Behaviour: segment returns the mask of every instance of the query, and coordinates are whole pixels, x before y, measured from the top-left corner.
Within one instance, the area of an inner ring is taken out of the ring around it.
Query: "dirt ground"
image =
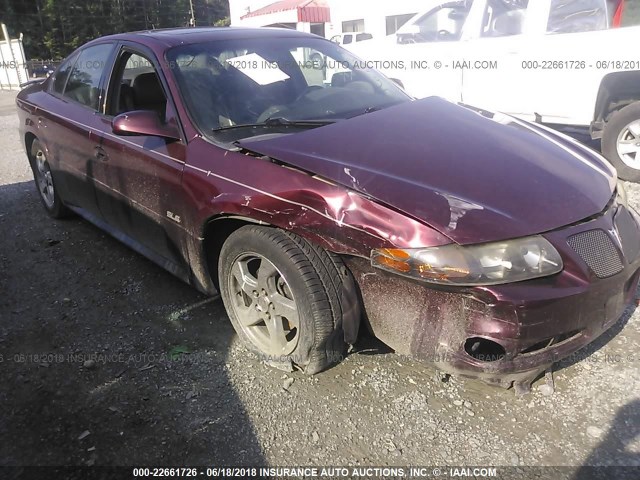
[[[640,315],[630,310],[607,336],[555,369],[556,392],[549,396],[539,381],[527,397],[454,378],[446,382],[429,367],[396,355],[374,340],[363,338],[356,352],[335,368],[311,378],[270,369],[248,354],[238,343],[220,301],[207,298],[81,219],[51,221],[40,204],[18,135],[13,93],[0,92],[0,390],[0,465],[380,465],[475,465],[518,466],[640,465]],[[632,204],[640,208],[640,186],[628,184]]]

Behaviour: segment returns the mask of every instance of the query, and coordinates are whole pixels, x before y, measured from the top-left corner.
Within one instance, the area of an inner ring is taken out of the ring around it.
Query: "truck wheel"
[[[32,143],[29,158],[36,186],[38,190],[40,198],[45,209],[50,216],[54,218],[61,218],[71,215],[70,211],[63,203],[55,187],[51,169],[46,155],[45,150],[39,140],[35,139]]]
[[[338,269],[342,262],[340,258],[310,244],[296,235],[273,228],[248,225],[231,234],[224,244],[220,256],[218,273],[221,294],[229,317],[240,339],[247,348],[261,356],[267,363],[280,368],[297,366],[308,374],[315,374],[341,360],[346,347],[342,325],[342,301],[341,297],[343,277]]]
[[[640,102],[635,102],[614,113],[606,124],[603,134],[602,143],[602,153],[616,168],[621,179],[633,182],[640,182]]]

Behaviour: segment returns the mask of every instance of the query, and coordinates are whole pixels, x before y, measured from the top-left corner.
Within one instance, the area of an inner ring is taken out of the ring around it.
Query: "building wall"
[[[332,22],[326,25],[325,36],[329,38],[342,32],[343,22],[364,19],[364,31],[375,36],[386,36],[387,24],[387,16],[415,13],[428,8],[428,4],[435,1],[415,0],[385,0],[381,1],[363,0],[327,0],[330,6]],[[255,17],[249,21],[242,21],[241,17],[249,11],[253,11],[275,2],[277,0],[229,0],[230,8],[231,26],[258,26],[261,20]],[[270,15],[270,19],[265,18],[270,24],[272,19]]]
[[[275,3],[276,0],[229,0],[231,26],[239,26],[246,25],[239,19],[250,11],[254,11],[270,4]]]
[[[364,31],[372,34],[377,37],[386,35],[386,17],[391,16],[413,13],[417,13],[427,8],[430,2],[423,0],[386,0],[382,1],[360,0],[329,0],[331,8],[332,22],[327,26],[326,35],[328,37],[342,32],[342,22],[364,19]]]

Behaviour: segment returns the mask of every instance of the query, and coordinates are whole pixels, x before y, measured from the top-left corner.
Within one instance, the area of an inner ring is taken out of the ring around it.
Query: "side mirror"
[[[394,78],[389,78],[390,80],[403,89],[405,88],[403,83],[400,79]]]
[[[121,114],[115,117],[112,122],[112,131],[117,135],[140,135],[161,137],[171,139],[179,140],[181,137],[177,127],[174,125],[161,123],[160,117],[157,112],[148,110],[138,110]]]

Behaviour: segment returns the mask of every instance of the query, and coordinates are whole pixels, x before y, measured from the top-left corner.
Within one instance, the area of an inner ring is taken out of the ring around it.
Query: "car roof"
[[[312,37],[321,38],[311,34],[284,28],[266,28],[230,27],[185,27],[181,28],[174,28],[142,31],[118,34],[101,37],[90,42],[86,45],[107,40],[127,40],[145,44],[154,44],[168,48],[176,46],[220,40],[245,39],[254,38]]]

